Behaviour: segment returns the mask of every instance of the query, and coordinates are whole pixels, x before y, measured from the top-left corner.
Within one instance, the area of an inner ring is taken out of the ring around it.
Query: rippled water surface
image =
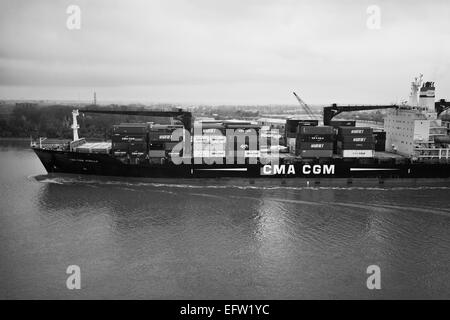
[[[450,181],[373,184],[361,187],[316,185],[312,187],[240,180],[140,180],[87,177],[48,176],[33,152],[20,143],[0,142],[0,182],[0,298],[145,298],[149,299],[180,298],[232,299],[379,298],[450,298]],[[382,290],[369,291],[366,286],[366,267],[373,264],[381,267]],[[81,269],[81,290],[67,290],[66,285],[66,267],[77,264]]]

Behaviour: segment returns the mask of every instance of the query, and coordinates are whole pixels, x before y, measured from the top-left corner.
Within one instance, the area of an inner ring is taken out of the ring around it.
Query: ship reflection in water
[[[359,187],[345,186],[336,187],[314,186],[309,188],[286,185],[268,185],[229,180],[176,181],[172,180],[160,181],[48,176],[32,152],[21,146],[0,146],[0,163],[2,170],[0,232],[0,298],[190,298],[223,299],[260,298],[283,298],[290,299],[313,298],[450,298],[450,276],[448,272],[450,257],[450,210],[448,206],[449,181],[441,181],[423,186],[417,181],[409,184]],[[366,268],[373,263],[381,267],[382,290],[369,291],[366,286]],[[66,285],[66,267],[77,264],[81,269],[81,290],[67,290]]]

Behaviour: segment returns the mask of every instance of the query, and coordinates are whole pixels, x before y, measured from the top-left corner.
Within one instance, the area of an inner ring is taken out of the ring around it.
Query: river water
[[[423,298],[450,299],[450,181],[429,182],[425,184],[420,181],[391,185],[329,187],[325,186],[299,187],[282,185],[275,182],[271,185],[251,184],[246,181],[203,180],[199,181],[164,181],[48,176],[38,159],[25,143],[2,141],[0,145],[0,298],[65,299],[135,298],[140,299],[271,299],[354,298],[358,299]],[[68,290],[66,285],[68,265],[78,265],[81,271],[81,290]],[[381,290],[369,290],[366,285],[368,265],[378,265],[381,271]]]

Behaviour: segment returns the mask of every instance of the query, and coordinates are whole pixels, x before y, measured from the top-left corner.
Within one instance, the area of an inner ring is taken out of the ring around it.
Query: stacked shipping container
[[[121,157],[127,156],[141,157],[147,153],[147,137],[148,125],[145,123],[125,123],[127,124],[114,125],[111,138],[112,142],[112,150],[114,155]]]
[[[199,135],[196,128],[194,128],[193,145],[193,156],[199,158],[222,158],[233,155],[247,158],[260,156],[258,139],[260,132],[260,126],[249,123],[228,122],[220,122],[222,123],[201,124],[201,135]],[[227,130],[232,130],[235,136],[234,141],[228,141]],[[241,135],[245,135],[244,139],[238,137]],[[251,132],[257,133],[253,136]],[[250,139],[254,139],[254,141],[250,141]]]
[[[301,127],[308,126],[317,126],[318,124],[318,120],[309,120],[291,119],[287,119],[286,121],[285,132],[285,136],[286,144],[289,149],[291,153],[296,153],[297,137],[298,134]]]
[[[334,132],[332,127],[326,126],[301,126],[297,135],[295,153],[303,158],[327,158],[332,157],[333,153],[333,144]]]
[[[384,131],[377,131],[373,133],[375,141],[375,151],[385,151],[386,136],[386,132]]]
[[[172,134],[174,130],[183,127],[178,125],[154,125],[151,123],[126,123],[113,126],[112,139],[112,150],[114,155],[118,157],[135,157],[164,158],[178,142],[172,140]]]
[[[179,141],[173,141],[172,136],[173,132],[178,129],[183,128],[181,125],[167,125],[153,124],[149,126],[148,138],[149,142],[149,150],[148,154],[150,158],[163,158],[167,156],[171,153],[173,148],[183,139],[181,137]]]
[[[334,132],[337,137],[339,128],[340,127],[355,127],[356,123],[356,121],[352,120],[332,120],[331,122],[330,120],[330,125],[334,128]],[[334,139],[333,144],[333,152],[338,155],[337,141],[338,140]]]
[[[211,157],[219,157],[223,158],[226,154],[226,136],[223,135],[224,127],[220,125],[216,125],[218,126],[212,127],[202,128],[202,135],[193,135],[193,149],[194,157],[208,158]]]
[[[369,127],[339,127],[337,139],[337,149],[339,154],[346,158],[369,158],[374,156],[374,146],[375,148],[373,133],[373,129]]]

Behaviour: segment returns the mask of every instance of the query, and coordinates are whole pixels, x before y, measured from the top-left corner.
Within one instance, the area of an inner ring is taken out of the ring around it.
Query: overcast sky
[[[95,89],[99,101],[131,101],[220,104],[296,104],[291,92],[295,90],[308,103],[389,103],[407,99],[412,78],[421,72],[427,80],[436,81],[437,98],[450,99],[450,2],[446,0],[438,1],[338,1],[200,0],[84,1],[0,0],[0,99],[91,99]],[[70,30],[66,27],[67,7],[73,4],[81,7],[81,30]],[[369,5],[378,5],[381,10],[380,29],[369,29],[366,23],[369,15],[366,11]]]

